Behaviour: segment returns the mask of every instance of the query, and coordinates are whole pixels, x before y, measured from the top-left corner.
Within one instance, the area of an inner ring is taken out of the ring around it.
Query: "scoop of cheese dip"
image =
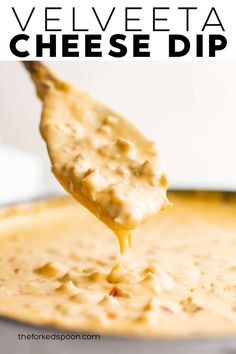
[[[87,94],[76,89],[69,85],[63,85],[58,88],[53,87],[48,90],[43,99],[43,111],[41,125],[41,131],[47,145],[52,164],[52,171],[65,189],[70,193],[81,203],[91,211],[117,234],[120,240],[121,251],[124,250],[127,237],[132,230],[155,214],[168,203],[166,196],[167,183],[165,175],[161,173],[156,151],[153,143],[144,137],[138,130],[122,117],[96,101]]]
[[[6,316],[31,323],[75,330],[128,335],[163,337],[230,334],[236,334],[236,261],[235,252],[236,238],[236,198],[213,193],[203,194],[172,194],[171,198],[176,206],[167,213],[161,213],[146,224],[140,226],[134,239],[132,252],[123,260],[122,265],[113,266],[118,263],[119,255],[116,238],[111,237],[110,232],[89,213],[77,203],[67,198],[34,203],[0,210],[0,315]]]

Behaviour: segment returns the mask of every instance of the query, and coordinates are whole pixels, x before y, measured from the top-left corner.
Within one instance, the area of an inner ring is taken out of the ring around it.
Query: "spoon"
[[[23,61],[25,67],[29,72],[35,85],[38,97],[42,100],[43,108],[40,126],[40,131],[46,143],[52,166],[52,172],[66,191],[72,195],[76,200],[88,209],[100,220],[113,230],[119,239],[121,252],[123,253],[128,243],[131,243],[131,231],[169,204],[166,196],[167,182],[165,175],[161,173],[157,153],[153,142],[148,139],[126,119],[103,104],[97,101],[88,94],[62,81],[42,62]]]

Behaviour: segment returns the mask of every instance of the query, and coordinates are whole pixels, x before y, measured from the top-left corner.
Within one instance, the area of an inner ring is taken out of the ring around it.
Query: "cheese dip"
[[[118,243],[116,238],[84,208],[70,198],[64,198],[44,201],[20,206],[5,208],[0,211],[0,314],[5,316],[32,323],[76,330],[128,335],[163,337],[230,334],[236,334],[236,259],[235,254],[236,238],[236,197],[213,193],[199,194],[170,193],[170,197],[176,206],[167,212],[163,212],[138,228],[133,243],[132,252],[124,254],[123,264],[113,268],[119,259]]]
[[[145,138],[143,134],[123,117],[85,93],[66,83],[62,82],[54,76],[44,64],[36,62],[26,62],[25,66],[29,70],[36,85],[38,94],[43,102],[43,110],[40,128],[43,137],[47,144],[48,151],[52,165],[52,171],[61,184],[73,197],[87,208],[116,233],[120,242],[120,251],[124,252],[128,239],[131,244],[132,230],[136,228],[169,204],[166,196],[167,182],[165,175],[160,171],[160,162],[153,142]]]

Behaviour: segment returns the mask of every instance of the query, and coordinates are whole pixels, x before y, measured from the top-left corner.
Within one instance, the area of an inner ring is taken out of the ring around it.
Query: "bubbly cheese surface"
[[[220,194],[174,194],[169,195],[176,206],[167,213],[161,213],[149,223],[139,226],[130,254],[124,255],[121,265],[113,266],[118,263],[119,253],[116,240],[106,228],[101,224],[85,209],[71,199],[63,198],[3,209],[0,212],[0,314],[32,323],[47,325],[76,330],[129,335],[163,337],[230,334],[236,333],[236,259],[235,255],[236,239],[236,197],[227,198]]]

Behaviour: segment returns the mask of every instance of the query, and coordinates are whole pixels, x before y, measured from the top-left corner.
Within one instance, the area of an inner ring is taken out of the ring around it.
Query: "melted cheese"
[[[169,204],[166,196],[167,182],[165,176],[160,171],[157,155],[153,142],[148,140],[134,127],[122,117],[103,105],[97,102],[88,95],[68,85],[57,88],[51,87],[43,99],[43,111],[41,125],[41,132],[47,144],[49,154],[52,164],[52,171],[62,185],[73,197],[87,208],[116,233],[120,242],[120,249],[123,253],[127,244],[131,244],[132,230]]]
[[[111,236],[110,232],[89,213],[77,203],[67,198],[36,203],[28,205],[4,209],[0,211],[0,314],[32,323],[49,325],[67,329],[117,334],[162,337],[236,333],[236,260],[235,255],[236,235],[236,198],[224,198],[219,194],[210,193],[205,195],[171,194],[171,198],[176,206],[167,213],[161,213],[149,222],[138,228],[131,253],[124,256],[122,264],[114,266],[119,263],[119,253],[116,239]]]

